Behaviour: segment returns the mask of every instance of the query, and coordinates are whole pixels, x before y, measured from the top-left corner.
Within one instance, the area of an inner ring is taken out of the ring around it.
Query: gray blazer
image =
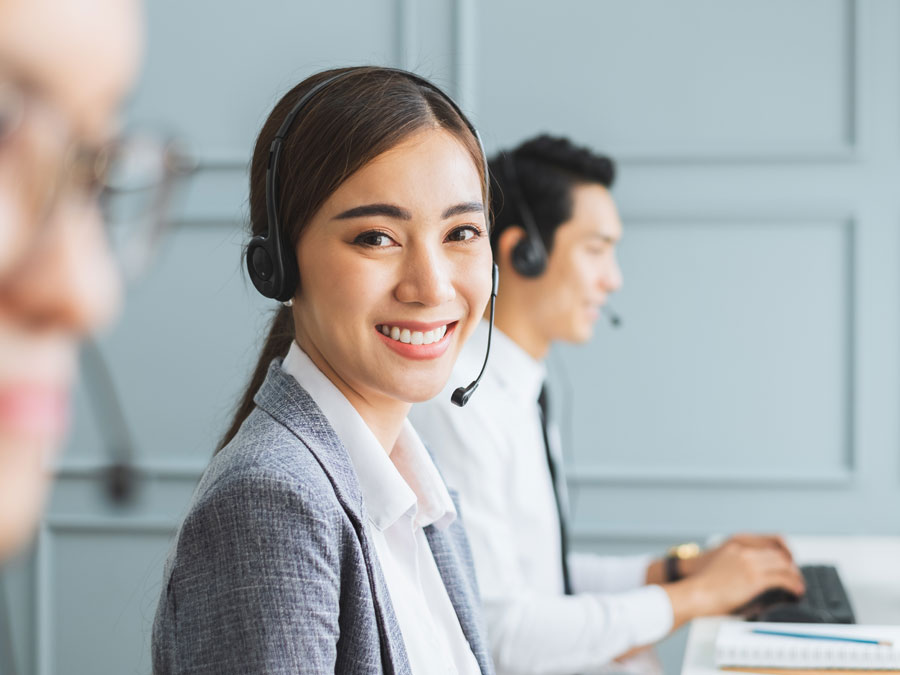
[[[347,453],[326,418],[295,379],[281,370],[281,360],[276,358],[254,400],[257,405],[230,444],[215,456],[200,482],[165,565],[162,591],[153,627],[152,648],[153,671],[156,675],[195,674],[223,675],[321,673],[411,673],[405,647],[376,555],[366,533],[367,514],[358,482]],[[484,674],[494,673],[487,651],[472,558],[460,519],[445,530],[425,527],[426,536],[464,634]]]

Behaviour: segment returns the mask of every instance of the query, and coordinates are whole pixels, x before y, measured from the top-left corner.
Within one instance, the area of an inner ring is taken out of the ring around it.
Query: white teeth
[[[380,327],[380,332],[394,340],[413,345],[426,345],[438,342],[446,335],[447,329],[447,325],[427,331],[412,331],[408,329],[403,329],[382,324]]]

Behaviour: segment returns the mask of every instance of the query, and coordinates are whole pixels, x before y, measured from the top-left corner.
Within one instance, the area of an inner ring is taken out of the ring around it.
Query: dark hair
[[[374,158],[396,146],[417,131],[427,128],[442,128],[454,134],[470,153],[484,185],[484,165],[479,142],[447,99],[436,91],[395,70],[369,66],[329,70],[313,75],[294,87],[278,101],[262,128],[256,143],[250,169],[250,236],[263,235],[267,230],[265,185],[270,146],[285,117],[304,94],[318,84],[340,73],[354,72],[329,84],[309,101],[293,124],[284,142],[279,168],[279,184],[276,195],[286,245],[293,251],[304,228],[327,199],[354,173]],[[230,442],[254,407],[253,397],[264,379],[272,359],[286,354],[295,335],[291,310],[280,306],[275,316],[247,388],[241,397],[231,424],[218,446],[217,451]]]
[[[530,210],[547,251],[551,251],[556,228],[571,218],[573,206],[572,189],[578,184],[597,183],[609,188],[614,183],[615,169],[613,160],[584,147],[574,145],[569,139],[544,134],[528,140],[511,151],[506,151],[514,162],[519,195]],[[490,160],[492,224],[491,240],[496,258],[496,244],[501,233],[512,225],[523,226],[519,203],[512,196],[516,189],[510,188],[502,151]]]

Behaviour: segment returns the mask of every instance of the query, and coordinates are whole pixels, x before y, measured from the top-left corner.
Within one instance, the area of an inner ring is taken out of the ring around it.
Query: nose
[[[0,302],[12,318],[33,329],[57,330],[79,336],[98,330],[110,320],[118,307],[121,293],[120,280],[110,253],[99,211],[95,206],[87,207],[83,204],[60,204],[52,217],[53,221],[45,224],[47,230],[31,255],[22,262],[0,290]]]
[[[600,278],[601,285],[607,293],[615,292],[621,289],[623,285],[623,275],[616,256],[613,255],[608,264],[604,268],[603,273]]]
[[[400,263],[403,268],[400,275],[400,281],[395,288],[395,296],[400,302],[420,304],[426,306],[438,306],[453,300],[456,294],[452,272],[452,266],[440,249],[424,244],[410,244],[408,253]]]

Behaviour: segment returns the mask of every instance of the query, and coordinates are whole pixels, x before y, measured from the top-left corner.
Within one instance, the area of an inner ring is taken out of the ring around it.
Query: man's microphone
[[[460,407],[465,406],[478,386],[487,366],[490,349],[494,318],[495,301],[498,289],[499,271],[497,264],[494,263],[492,269],[492,289],[490,303],[489,323],[486,353],[483,365],[480,372],[475,380],[466,387],[460,387],[455,390],[451,397],[451,402]]]
[[[601,309],[601,311],[607,318],[611,326],[615,328],[619,328],[622,323],[621,317],[611,309],[604,305]]]

